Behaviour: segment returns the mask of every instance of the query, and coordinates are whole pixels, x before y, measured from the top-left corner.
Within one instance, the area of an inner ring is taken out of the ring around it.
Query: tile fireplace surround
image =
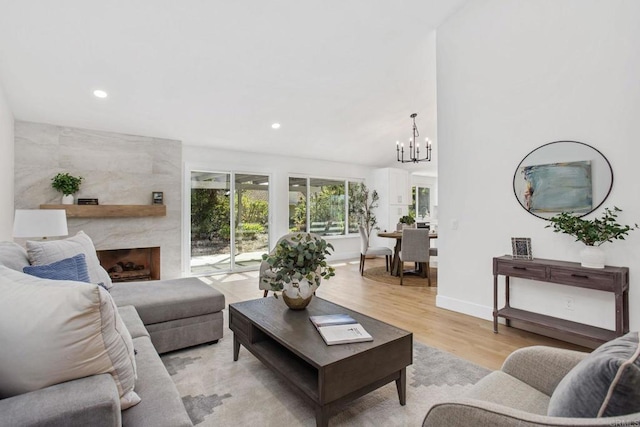
[[[83,177],[81,188],[76,198],[98,198],[100,204],[140,205],[151,204],[152,191],[163,191],[167,215],[162,217],[118,218],[68,218],[69,236],[81,230],[92,238],[97,250],[109,250],[127,248],[160,247],[162,279],[181,277],[181,213],[182,149],[180,141],[96,131],[29,122],[15,121],[15,209],[33,209],[42,204],[59,204],[61,195],[51,188],[51,178],[60,171]]]

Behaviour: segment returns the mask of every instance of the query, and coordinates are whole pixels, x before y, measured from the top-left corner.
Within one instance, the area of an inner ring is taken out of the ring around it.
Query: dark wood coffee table
[[[301,393],[304,398],[314,406],[317,426],[328,426],[328,419],[344,404],[395,380],[401,406],[406,404],[406,367],[412,363],[412,333],[403,330],[314,296],[306,310],[296,311],[288,309],[282,300],[269,297],[229,305],[229,326],[234,334],[234,361],[238,360],[240,344]],[[310,320],[308,316],[347,313],[361,324],[375,339],[371,342],[327,346]]]

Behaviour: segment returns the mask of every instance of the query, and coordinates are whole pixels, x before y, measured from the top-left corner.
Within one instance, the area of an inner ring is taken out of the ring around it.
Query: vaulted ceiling
[[[417,112],[421,135],[435,139],[435,28],[467,0],[249,0],[245,1],[163,0],[11,0],[0,0],[0,79],[16,119],[182,140],[185,144],[340,161],[376,166],[395,165],[395,140],[408,140],[411,130],[410,113]],[[105,100],[93,97],[92,91],[99,88],[110,94]],[[422,170],[435,169],[433,164],[416,166]],[[270,128],[275,121],[281,124],[280,130]]]

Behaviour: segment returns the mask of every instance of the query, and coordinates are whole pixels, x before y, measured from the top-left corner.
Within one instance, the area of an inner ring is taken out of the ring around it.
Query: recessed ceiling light
[[[271,127],[274,129],[279,129],[281,125],[278,123],[273,123]]]
[[[109,95],[103,90],[94,90],[93,95],[99,98],[105,98]]]

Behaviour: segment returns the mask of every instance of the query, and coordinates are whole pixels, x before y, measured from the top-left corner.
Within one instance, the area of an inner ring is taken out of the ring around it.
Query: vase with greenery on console
[[[549,219],[551,223],[545,227],[548,228],[552,227],[555,232],[561,232],[575,237],[577,241],[583,242],[586,246],[580,253],[582,260],[582,266],[592,268],[604,268],[605,260],[605,256],[604,252],[599,246],[606,242],[611,242],[617,239],[624,240],[630,231],[638,228],[638,223],[632,226],[626,225],[620,225],[617,221],[617,213],[623,211],[615,206],[613,209],[605,208],[602,217],[588,220],[575,216],[570,213],[564,212]]]
[[[414,218],[411,214],[400,217],[399,222],[397,225],[397,231],[401,231],[404,228],[408,228],[412,227],[415,223],[415,218]]]
[[[79,191],[81,183],[83,179],[82,177],[76,177],[72,176],[68,173],[58,173],[52,180],[52,187],[63,194],[62,200],[62,204],[74,204],[74,197],[73,195]]]
[[[284,302],[292,309],[304,309],[310,302],[316,289],[320,286],[321,279],[329,279],[335,275],[335,269],[328,265],[326,258],[334,247],[318,236],[307,233],[299,233],[279,243],[271,254],[264,254],[263,259],[268,263],[271,270],[275,275],[271,277],[262,279],[271,286],[272,291],[281,291]]]

